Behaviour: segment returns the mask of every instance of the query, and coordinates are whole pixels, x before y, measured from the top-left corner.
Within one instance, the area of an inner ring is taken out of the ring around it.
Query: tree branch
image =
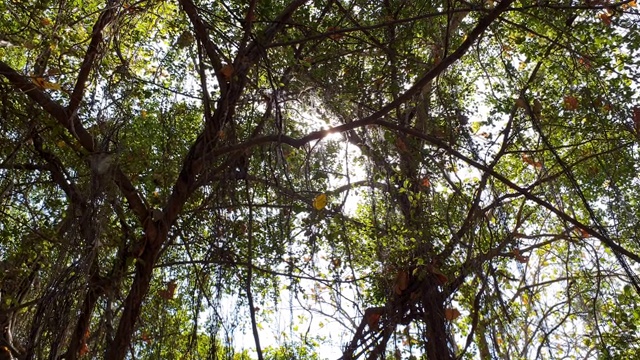
[[[94,62],[99,53],[98,47],[103,40],[103,29],[115,18],[117,6],[114,1],[108,1],[108,4],[106,8],[101,14],[93,27],[91,40],[88,47],[82,64],[80,68],[74,89],[67,109],[70,114],[77,110],[84,94],[85,84],[90,73],[93,69]]]
[[[466,40],[453,52],[430,70],[409,89],[393,101],[384,106],[367,117],[328,129],[313,132],[301,138],[297,139],[281,135],[271,135],[250,140],[247,143],[231,146],[225,149],[218,149],[215,153],[221,153],[239,150],[249,144],[252,146],[272,142],[282,142],[297,148],[301,147],[313,141],[322,139],[330,134],[344,132],[368,125],[373,124],[393,110],[409,100],[414,96],[421,91],[423,87],[438,76],[452,64],[459,60],[501,13],[505,11],[514,0],[504,0],[492,10],[492,11],[479,21],[475,28],[468,34]]]
[[[191,0],[179,0],[179,1],[194,27],[196,36],[203,45],[210,61],[213,66],[217,80],[223,96],[226,91],[226,83],[225,78],[220,71],[223,66],[220,54],[223,54],[218,47],[210,39],[205,25],[198,13],[197,8]]]
[[[613,250],[622,254],[635,261],[640,263],[640,256],[629,251],[602,234],[591,227],[570,216],[537,196],[533,195],[528,189],[521,187],[511,181],[503,175],[497,172],[490,167],[472,159],[456,150],[443,141],[430,135],[424,134],[412,129],[402,127],[398,125],[381,120],[377,120],[375,124],[411,135],[423,139],[440,148],[459,159],[476,168],[486,172],[513,190],[521,194],[527,199],[549,210],[561,219],[579,228],[583,229],[592,236],[596,238]]]
[[[52,99],[44,92],[35,85],[29,78],[18,73],[5,62],[0,61],[0,75],[4,76],[14,87],[22,91],[37,104],[39,105],[72,135],[88,153],[92,153],[96,152],[95,140],[82,124],[77,114],[73,114]],[[143,200],[135,189],[129,178],[125,175],[119,167],[115,166],[113,170],[114,180],[140,222],[142,224],[148,215],[148,212]]]

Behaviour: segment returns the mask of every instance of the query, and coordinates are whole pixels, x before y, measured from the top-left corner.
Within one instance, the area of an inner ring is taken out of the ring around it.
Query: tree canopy
[[[640,351],[640,152],[640,18],[636,0],[296,0],[234,1],[8,0],[0,3],[0,162],[0,359],[366,359],[630,359]]]

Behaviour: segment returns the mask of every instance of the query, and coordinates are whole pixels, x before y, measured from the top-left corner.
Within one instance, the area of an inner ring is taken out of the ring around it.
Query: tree
[[[638,9],[635,1],[401,1],[339,1],[197,2],[44,0],[0,3],[5,18],[0,21],[1,177],[0,186],[2,276],[1,349],[19,358],[222,358],[245,357],[250,346],[259,359],[293,356],[319,357],[324,336],[310,336],[327,321],[349,335],[330,344],[342,348],[342,358],[481,358],[623,357],[638,348],[637,326],[638,266],[638,141],[640,134]],[[283,302],[292,322],[280,348],[265,343],[265,325],[276,323]],[[253,335],[253,345],[232,343],[240,327]],[[293,323],[300,313],[325,319],[320,323],[303,316],[304,330]]]

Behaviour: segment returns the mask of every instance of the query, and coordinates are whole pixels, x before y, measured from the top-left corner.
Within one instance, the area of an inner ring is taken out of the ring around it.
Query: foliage
[[[35,0],[1,2],[0,45],[0,356],[17,358],[270,359],[363,359],[630,358],[638,351],[639,239],[640,39],[637,1],[438,0],[330,1],[154,1]]]

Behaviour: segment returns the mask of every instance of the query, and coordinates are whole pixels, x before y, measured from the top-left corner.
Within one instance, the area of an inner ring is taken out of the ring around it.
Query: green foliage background
[[[356,359],[488,359],[633,358],[639,348],[639,241],[640,35],[636,1],[439,0],[327,1],[177,1],[7,0],[0,7],[0,117],[0,359],[119,359]],[[328,197],[327,205],[317,205],[322,194]]]

